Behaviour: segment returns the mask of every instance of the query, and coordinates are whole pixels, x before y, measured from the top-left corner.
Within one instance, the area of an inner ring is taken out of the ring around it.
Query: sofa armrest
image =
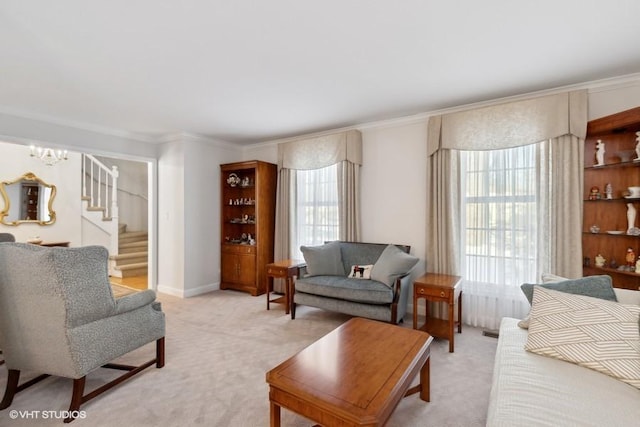
[[[306,263],[305,265],[299,267],[298,270],[298,278],[300,278],[304,277],[308,274],[307,269]]]
[[[614,288],[614,292],[619,303],[628,304],[633,304],[640,305],[640,291],[626,289],[618,288]]]
[[[115,314],[119,314],[131,311],[144,306],[150,304],[155,301],[156,297],[155,291],[148,289],[143,291],[124,296],[116,299],[116,310]]]

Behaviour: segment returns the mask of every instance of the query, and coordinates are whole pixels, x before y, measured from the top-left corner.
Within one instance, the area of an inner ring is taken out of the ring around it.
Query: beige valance
[[[351,130],[344,132],[286,142],[278,145],[278,166],[281,168],[301,170],[319,169],[347,160],[355,164],[362,165],[362,139],[361,132],[357,130]]]
[[[474,150],[487,150],[502,149],[530,144],[569,134],[584,139],[586,135],[587,119],[587,90],[581,90],[511,102],[432,117],[429,121],[428,138],[428,154],[431,155],[439,149]]]

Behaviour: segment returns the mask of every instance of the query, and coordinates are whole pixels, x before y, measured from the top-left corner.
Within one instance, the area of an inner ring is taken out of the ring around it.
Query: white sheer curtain
[[[462,211],[462,245],[464,256],[462,271],[464,278],[463,290],[468,296],[464,318],[467,323],[497,329],[499,320],[503,317],[523,318],[530,308],[519,287],[523,283],[535,283],[541,272],[539,268],[538,225],[543,218],[539,202],[542,198],[538,184],[540,178],[539,157],[541,152],[539,143],[520,147],[498,150],[461,152],[461,173],[463,186]]]
[[[337,165],[335,164],[324,168],[308,170],[300,170],[294,171],[295,177],[295,201],[292,205],[293,214],[291,251],[294,258],[302,259],[302,254],[299,249],[301,245],[320,245],[327,241],[338,240],[340,227],[339,215],[338,178]]]

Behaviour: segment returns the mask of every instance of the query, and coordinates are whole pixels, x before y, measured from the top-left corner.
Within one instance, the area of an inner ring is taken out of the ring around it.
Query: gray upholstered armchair
[[[155,294],[151,289],[114,300],[108,277],[108,253],[105,248],[97,246],[73,248],[50,248],[21,243],[0,243],[0,346],[3,350],[8,372],[7,386],[0,408],[5,409],[11,405],[15,393],[49,375],[72,378],[74,383],[69,413],[76,413],[82,404],[153,364],[160,369],[164,364],[165,319],[159,303],[155,302]],[[122,376],[87,394],[83,394],[86,375],[100,366],[128,371]],[[156,341],[156,353],[153,359],[139,366],[117,365],[109,362],[152,341]],[[44,374],[19,386],[20,371],[31,371]],[[64,422],[73,421],[71,417]]]

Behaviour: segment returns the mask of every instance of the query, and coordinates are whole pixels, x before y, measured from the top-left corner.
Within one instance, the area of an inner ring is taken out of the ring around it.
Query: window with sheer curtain
[[[498,329],[502,317],[525,317],[528,306],[519,287],[524,282],[537,283],[544,272],[571,278],[582,276],[581,219],[584,145],[587,123],[587,92],[580,90],[525,99],[431,117],[429,121],[427,144],[429,157],[427,235],[427,261],[430,271],[463,276],[463,321],[474,326]]]
[[[463,180],[463,241],[465,256],[463,266],[466,278],[479,283],[496,284],[508,286],[518,286],[522,283],[535,281],[537,273],[537,226],[538,222],[536,156],[535,144],[510,149],[483,151],[466,151],[461,153],[461,161]]]
[[[539,258],[542,254],[538,247],[538,227],[541,210],[538,191],[539,173],[536,144],[513,148],[483,151],[460,151],[460,157],[462,192],[461,245],[463,253],[462,274],[465,279],[465,292],[471,296],[467,312],[470,323],[497,328],[496,320],[505,316],[521,318],[527,313],[528,305],[520,290],[521,283],[535,283],[538,275]]]
[[[292,233],[293,242],[291,246],[295,253],[296,258],[303,259],[299,248],[303,245],[320,245],[327,241],[338,240],[340,234],[338,190],[338,168],[335,164],[324,168],[308,170],[301,170],[295,171],[295,194],[296,200],[294,206]]]

